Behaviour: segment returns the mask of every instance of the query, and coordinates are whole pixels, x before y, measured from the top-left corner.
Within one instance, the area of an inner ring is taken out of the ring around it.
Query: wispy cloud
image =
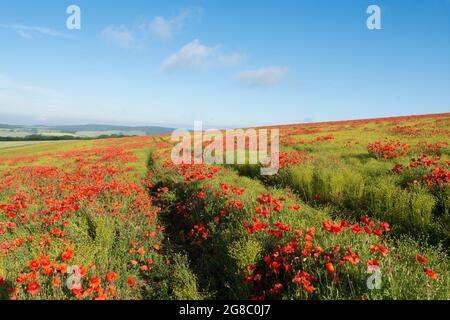
[[[33,39],[39,37],[45,36],[50,37],[68,37],[63,33],[62,33],[50,28],[44,27],[29,26],[21,24],[0,24],[0,28],[9,29],[15,32],[20,36],[25,39]]]
[[[188,20],[191,20],[200,17],[202,13],[202,8],[190,8],[188,9],[184,9],[175,16],[170,18],[167,18],[160,16],[155,17],[149,24],[149,28],[152,33],[158,37],[163,40],[167,40],[171,38],[174,34],[180,32],[184,27]]]
[[[244,71],[239,73],[236,77],[237,80],[248,85],[255,86],[272,86],[278,84],[285,76],[288,72],[288,69],[284,67],[272,66],[273,67],[260,68],[260,69]]]
[[[167,40],[171,38],[176,34],[182,31],[188,21],[201,16],[202,8],[191,8],[181,10],[175,17],[167,18],[160,16],[154,17],[152,20],[142,19],[130,26],[122,25],[118,26],[114,25],[109,25],[100,31],[99,37],[114,46],[121,48],[130,49],[143,48],[150,37],[155,36],[162,40]]]
[[[117,27],[112,25],[109,25],[103,29],[100,33],[100,37],[106,41],[113,45],[121,48],[125,48],[129,49],[134,48],[141,46],[138,40],[136,35],[136,31],[128,28],[124,26]]]
[[[245,57],[245,55],[236,52],[230,53],[224,53],[220,46],[209,46],[202,44],[197,38],[189,43],[183,46],[180,50],[173,54],[163,61],[162,68],[165,71],[172,71],[182,69],[203,70],[209,67],[218,66],[227,66],[239,64]]]

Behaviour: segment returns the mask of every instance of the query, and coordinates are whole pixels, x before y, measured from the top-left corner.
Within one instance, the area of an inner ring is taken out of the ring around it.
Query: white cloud
[[[168,21],[163,17],[155,17],[150,26],[151,31],[156,35],[165,40],[171,37],[173,32],[172,27],[170,21]]]
[[[236,78],[239,81],[252,86],[270,86],[278,84],[288,72],[287,68],[275,66],[270,67],[262,68],[259,69],[244,71],[239,73]]]
[[[182,68],[194,68],[205,67],[209,58],[214,50],[214,48],[202,45],[198,39],[196,39],[182,47],[180,50],[169,57],[163,62],[163,70],[170,70]]]
[[[135,48],[140,46],[137,40],[135,31],[127,28],[128,27],[122,26],[116,27],[112,25],[109,25],[100,32],[100,37],[108,42],[113,45],[122,48]]]
[[[155,17],[150,23],[149,28],[152,33],[158,37],[163,40],[167,40],[171,38],[174,34],[181,31],[185,25],[188,20],[197,17],[201,14],[201,9],[190,8],[182,10],[179,14],[171,18],[167,18],[160,16]]]
[[[167,18],[160,16],[155,17],[151,21],[143,19],[140,20],[132,26],[127,26],[123,25],[119,26],[110,25],[106,27],[100,32],[99,36],[111,44],[117,47],[129,49],[134,48],[142,48],[149,36],[153,35],[163,40],[167,40],[173,37],[177,33],[181,31],[185,26],[188,20],[193,19],[200,16],[203,10],[199,8],[190,8],[180,11],[175,17]]]
[[[220,52],[218,55],[218,59],[220,63],[225,65],[228,66],[234,66],[240,64],[246,57],[246,55],[241,53],[235,52],[227,54],[223,53]]]
[[[212,66],[224,66],[235,65],[241,62],[244,56],[239,53],[224,53],[219,46],[208,46],[201,44],[199,40],[196,39],[185,45],[177,52],[173,54],[163,61],[162,66],[163,70],[170,71],[181,69],[205,69]]]
[[[40,36],[57,37],[68,37],[64,34],[50,28],[44,27],[40,27],[30,26],[19,24],[0,24],[0,28],[13,30],[20,36],[25,39],[33,39]]]

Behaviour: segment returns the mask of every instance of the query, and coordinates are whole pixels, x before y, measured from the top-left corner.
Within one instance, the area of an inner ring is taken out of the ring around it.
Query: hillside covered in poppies
[[[173,144],[168,135],[131,137],[82,141],[60,141],[35,144],[0,144],[0,299],[332,299],[449,299],[450,193],[450,114],[280,126],[280,172],[273,176],[261,176],[258,165],[234,165],[174,164],[170,157]]]

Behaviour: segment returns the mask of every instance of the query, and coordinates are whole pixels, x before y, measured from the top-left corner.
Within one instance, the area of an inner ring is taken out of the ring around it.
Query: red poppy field
[[[134,137],[85,141],[67,141],[0,148],[0,298],[25,300],[74,299],[84,300],[123,299],[354,299],[450,299],[450,239],[450,114],[284,126],[280,128],[280,172],[274,176],[261,176],[257,165],[174,165],[170,158],[173,145],[169,136]]]

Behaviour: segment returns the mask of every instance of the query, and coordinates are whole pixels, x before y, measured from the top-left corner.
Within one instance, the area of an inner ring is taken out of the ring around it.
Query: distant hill
[[[130,126],[110,125],[98,124],[76,125],[58,125],[54,126],[38,125],[20,125],[0,124],[0,137],[23,137],[31,135],[54,136],[62,136],[69,135],[75,137],[88,137],[93,138],[108,135],[114,135],[131,136],[169,134],[175,130],[171,128],[156,126]]]
[[[4,124],[0,124],[0,129],[11,129],[22,128],[25,126],[17,125],[12,125]]]
[[[51,126],[39,127],[44,128],[51,130],[69,133],[74,133],[82,131],[119,131],[123,132],[130,131],[143,131],[147,135],[162,134],[172,133],[175,129],[171,128],[155,126],[129,126],[111,125],[90,124],[86,125],[69,125]]]

